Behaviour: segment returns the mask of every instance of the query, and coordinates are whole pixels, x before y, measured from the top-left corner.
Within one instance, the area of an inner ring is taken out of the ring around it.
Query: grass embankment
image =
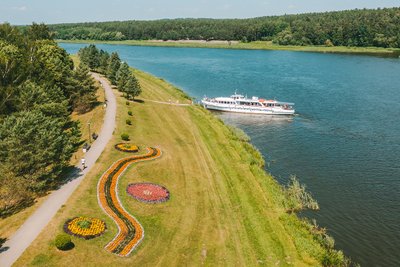
[[[126,106],[126,100],[116,91],[118,105],[117,124],[113,139],[107,146],[97,163],[68,201],[59,211],[57,215],[17,262],[17,266],[33,265],[48,266],[72,266],[78,263],[87,266],[193,266],[204,264],[210,266],[254,266],[258,265],[275,266],[316,266],[325,251],[313,238],[296,216],[287,214],[282,203],[284,199],[282,189],[272,177],[264,172],[260,156],[249,144],[242,141],[219,119],[199,106],[184,107],[146,102],[132,102]],[[129,132],[132,142],[139,145],[142,150],[149,145],[162,149],[163,157],[151,162],[132,164],[120,178],[118,193],[123,205],[143,225],[145,233],[144,240],[129,257],[119,257],[106,251],[104,247],[117,234],[117,227],[99,206],[96,193],[98,180],[113,162],[128,155],[113,148],[114,144],[120,141],[120,133]],[[62,231],[63,224],[69,218],[81,215],[100,218],[106,222],[108,229],[103,236],[90,240],[83,240],[73,237],[75,248],[67,252],[58,252],[53,243],[55,236]],[[162,80],[141,72],[135,72],[143,88],[143,98],[168,101],[188,102],[183,93]],[[127,185],[134,182],[152,182],[167,186],[172,196],[168,202],[160,204],[147,204],[136,201],[125,193]],[[131,127],[124,122],[129,117],[134,122]],[[127,115],[129,110],[133,111],[133,117]]]
[[[86,113],[81,114],[74,111],[71,116],[72,120],[80,122],[82,136],[81,139],[82,143],[89,142],[89,130],[88,123],[90,123],[90,129],[91,133],[98,133],[102,127],[105,111],[102,105],[98,105],[93,109]],[[0,220],[0,238],[9,238],[25,221],[47,198],[48,195],[45,195],[36,199],[34,204],[32,206],[28,207],[17,213],[6,218]],[[74,154],[71,158],[70,164],[73,166],[77,164],[82,157],[83,153],[82,148],[79,148]],[[100,86],[98,82],[96,82],[98,89],[96,93],[98,103],[99,102],[104,102],[104,90]],[[76,56],[71,56],[74,61],[75,66],[79,66],[79,58]]]
[[[360,54],[381,56],[396,57],[400,56],[400,49],[392,48],[368,47],[356,47],[336,46],[332,47],[322,46],[286,46],[274,44],[270,41],[257,41],[246,43],[240,42],[228,44],[226,43],[198,42],[195,41],[191,42],[186,41],[182,42],[154,41],[130,40],[120,41],[107,41],[85,40],[58,40],[59,42],[72,43],[82,43],[105,44],[127,45],[140,46],[151,46],[174,47],[208,48],[238,49],[257,50],[279,50],[296,51],[309,52],[332,53],[355,54]]]

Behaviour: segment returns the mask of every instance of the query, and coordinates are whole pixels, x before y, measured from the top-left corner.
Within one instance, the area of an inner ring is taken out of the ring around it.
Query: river
[[[317,212],[305,212],[306,217],[315,218],[320,226],[326,227],[335,240],[337,248],[342,250],[356,262],[364,266],[400,266],[400,68],[400,59],[352,55],[329,54],[298,52],[152,47],[144,47],[120,45],[97,45],[108,52],[117,51],[123,60],[132,66],[162,78],[181,88],[190,95],[199,99],[206,95],[210,97],[231,95],[236,89],[240,93],[296,103],[296,116],[292,118],[216,113],[225,121],[241,128],[247,133],[268,162],[267,170],[273,174],[280,183],[285,184],[291,174],[295,174],[319,202],[321,210]],[[70,53],[76,53],[83,44],[64,44],[63,47]]]

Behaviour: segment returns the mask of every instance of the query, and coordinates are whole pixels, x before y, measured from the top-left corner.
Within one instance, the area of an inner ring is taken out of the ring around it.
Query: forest
[[[244,42],[259,41],[271,41],[280,45],[300,45],[351,46],[366,47],[370,46],[400,48],[400,7],[393,8],[373,9],[361,9],[330,12],[262,17],[247,19],[166,19],[150,21],[124,21],[80,23],[50,25],[50,29],[54,32],[56,39],[73,40],[149,40],[153,39],[162,40],[236,40]]]
[[[89,68],[83,65],[76,68],[65,50],[59,47],[53,39],[52,33],[45,24],[34,24],[21,30],[8,24],[0,24],[0,174],[0,218],[7,216],[15,212],[20,208],[29,205],[38,196],[60,185],[63,181],[63,174],[69,165],[70,159],[79,146],[81,134],[79,123],[71,120],[70,114],[74,111],[81,113],[91,110],[97,103],[95,84],[89,73]]]

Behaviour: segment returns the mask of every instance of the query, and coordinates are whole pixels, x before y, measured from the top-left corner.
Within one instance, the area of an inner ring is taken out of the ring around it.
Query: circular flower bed
[[[69,234],[72,235],[82,238],[87,239],[91,239],[101,235],[105,232],[106,228],[106,226],[105,222],[99,219],[95,218],[79,217],[75,217],[75,218],[67,220],[64,225],[64,231]]]
[[[133,153],[134,152],[138,152],[139,149],[138,146],[132,144],[126,143],[120,143],[115,145],[115,148],[120,151]]]
[[[150,183],[136,183],[132,184],[129,184],[127,188],[127,193],[136,199],[142,202],[149,203],[160,203],[169,200],[170,194],[168,190],[164,187],[156,184]]]

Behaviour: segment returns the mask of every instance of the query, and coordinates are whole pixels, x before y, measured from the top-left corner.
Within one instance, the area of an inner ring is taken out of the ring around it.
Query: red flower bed
[[[132,184],[129,184],[127,188],[127,193],[136,199],[142,202],[149,203],[160,203],[169,200],[170,194],[168,190],[164,187],[156,184],[150,183],[136,183]]]

